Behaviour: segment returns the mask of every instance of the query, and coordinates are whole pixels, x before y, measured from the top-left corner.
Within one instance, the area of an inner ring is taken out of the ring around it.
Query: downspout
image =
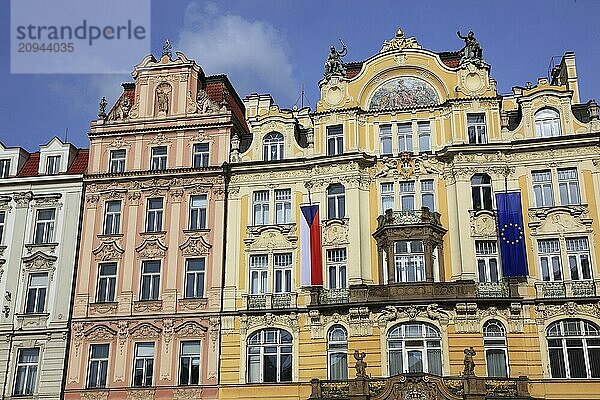
[[[228,213],[228,193],[230,174],[231,169],[229,163],[225,162],[223,165],[224,187],[224,214],[223,231],[222,256],[221,286],[219,321],[218,354],[217,375],[217,384],[220,391],[221,375],[221,353],[222,321],[222,317],[224,310],[224,288],[225,282],[226,260],[227,225]]]

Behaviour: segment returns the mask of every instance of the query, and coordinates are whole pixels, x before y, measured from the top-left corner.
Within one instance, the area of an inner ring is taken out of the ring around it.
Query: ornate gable
[[[92,251],[92,253],[95,257],[96,261],[116,261],[121,259],[124,252],[124,250],[119,246],[115,240],[109,240],[111,241],[102,242],[97,248]]]

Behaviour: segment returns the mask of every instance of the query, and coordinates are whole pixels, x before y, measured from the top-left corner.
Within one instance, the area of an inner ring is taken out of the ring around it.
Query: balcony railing
[[[504,282],[481,282],[477,284],[477,297],[482,298],[504,298],[509,297],[509,286]]]
[[[275,293],[253,294],[242,295],[244,302],[244,308],[248,310],[284,309],[289,308],[295,308],[297,305],[297,293],[291,292],[285,293]]]
[[[341,288],[339,289],[324,289],[319,292],[319,304],[341,304],[348,303],[349,299],[349,288]]]
[[[388,226],[410,225],[429,224],[441,226],[440,217],[440,213],[431,211],[426,207],[424,207],[419,210],[394,211],[390,209],[386,210],[385,213],[377,218],[378,225],[378,229]]]
[[[591,280],[582,280],[580,281],[570,281],[548,282],[540,282],[535,285],[538,298],[556,298],[579,297],[595,297],[597,292],[596,287],[598,282]]]

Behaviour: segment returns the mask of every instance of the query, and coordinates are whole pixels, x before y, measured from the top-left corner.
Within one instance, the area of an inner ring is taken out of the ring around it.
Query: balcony
[[[291,292],[285,293],[274,293],[252,294],[246,294],[242,295],[244,303],[243,308],[250,310],[284,309],[295,308],[297,307],[297,293]]]
[[[537,296],[539,298],[560,298],[583,297],[595,297],[597,292],[596,288],[599,282],[592,280],[583,280],[579,281],[569,281],[547,282],[539,282],[535,284]]]
[[[390,209],[386,210],[384,215],[380,215],[377,219],[378,225],[377,230],[378,230],[388,227],[393,227],[409,225],[432,225],[442,227],[440,220],[441,215],[436,212],[432,212],[426,207],[424,207],[420,210],[394,211]]]
[[[505,298],[510,297],[509,285],[505,282],[482,282],[478,283],[476,289],[478,298]]]

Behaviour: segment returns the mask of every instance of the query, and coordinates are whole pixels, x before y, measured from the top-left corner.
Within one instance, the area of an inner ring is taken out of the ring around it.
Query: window
[[[400,203],[402,211],[410,211],[414,210],[415,206],[415,181],[405,181],[399,183],[400,191]]]
[[[41,209],[36,211],[36,221],[34,243],[39,244],[51,243],[54,239],[55,215],[55,209]]]
[[[279,189],[275,191],[275,224],[287,224],[291,223],[291,189]]]
[[[569,319],[553,322],[547,329],[547,336],[551,375],[554,378],[600,378],[600,330],[597,325],[587,321],[575,319]]]
[[[199,258],[197,259],[190,259],[186,260],[185,289],[185,298],[204,298],[205,265],[205,258]]]
[[[481,113],[475,114],[467,114],[467,127],[469,143],[472,144],[483,144],[487,143],[486,127],[485,118],[485,114]]]
[[[347,262],[346,248],[340,249],[327,249],[327,264],[329,280],[329,289],[342,289],[347,287],[347,267],[346,260]]]
[[[87,388],[104,388],[106,387],[109,353],[109,344],[92,344],[90,347],[90,351],[88,367]]]
[[[185,386],[190,385],[198,385],[200,382],[200,363],[201,345],[200,341],[185,341],[181,343],[179,370],[179,385]]]
[[[424,372],[437,375],[441,375],[442,371],[441,335],[438,329],[431,325],[423,323],[408,323],[397,325],[389,331],[387,340],[389,367],[389,376],[405,373],[419,373]]]
[[[158,300],[159,296],[160,282],[160,276],[161,262],[157,260],[151,261],[143,261],[142,264],[141,291],[140,296],[140,300]]]
[[[570,272],[571,280],[585,280],[592,279],[589,250],[588,242],[588,238],[567,238],[566,241],[567,258]]]
[[[255,191],[253,194],[253,225],[269,225],[269,191]]]
[[[575,168],[569,168],[565,169],[558,169],[558,180],[560,196],[560,200],[562,205],[573,205],[580,204],[580,197],[578,184],[577,169]]]
[[[381,201],[382,213],[389,209],[394,209],[394,183],[381,183]]]
[[[122,149],[118,150],[110,150],[110,173],[121,173],[125,171],[126,151],[126,150]]]
[[[115,300],[117,264],[115,263],[100,263],[98,269],[98,276],[97,291],[96,300],[98,303],[109,302],[114,302]]]
[[[104,231],[104,235],[112,235],[119,234],[120,230],[121,206],[121,201],[117,200],[113,201],[107,201],[105,204]]]
[[[209,143],[198,143],[193,145],[193,167],[196,168],[204,167],[208,167],[209,161]]]
[[[549,207],[554,205],[553,197],[552,180],[552,175],[550,170],[532,172],[533,187],[535,198],[536,207]]]
[[[475,241],[476,256],[479,279],[479,282],[491,282],[495,283],[499,281],[500,276],[498,266],[498,258],[497,241]]]
[[[0,246],[3,242],[4,230],[5,226],[5,222],[6,214],[4,211],[0,211]]]
[[[29,275],[25,312],[26,314],[34,313],[43,313],[45,310],[45,305],[48,282],[48,273],[35,273]]]
[[[282,254],[274,254],[273,258],[274,262],[275,288],[275,293],[287,293],[291,292],[292,268],[292,253],[284,253]]]
[[[395,241],[394,246],[394,251],[396,271],[396,282],[418,282],[425,281],[425,257],[424,253],[423,242],[419,240],[415,240],[411,241]]]
[[[496,320],[489,320],[483,325],[484,344],[487,372],[487,377],[493,377],[508,378],[508,373],[507,351],[506,332],[503,324]]]
[[[154,343],[135,343],[135,351],[133,379],[133,387],[139,387],[152,386],[153,381],[154,347]]]
[[[472,202],[474,210],[492,210],[492,184],[490,176],[486,174],[475,174],[471,179]]]
[[[562,281],[562,275],[559,239],[546,239],[544,240],[538,240],[538,249],[543,281]]]
[[[339,325],[335,325],[328,331],[328,379],[333,380],[344,380],[348,379],[348,353],[347,332],[345,328]]]
[[[39,357],[39,348],[23,348],[18,350],[18,355],[16,369],[15,384],[13,394],[15,395],[30,395],[34,394],[36,388]]]
[[[535,119],[536,137],[540,138],[545,137],[554,137],[560,135],[560,117],[558,112],[554,110],[550,109],[544,109],[535,113],[534,118]]]
[[[421,196],[422,200],[421,205],[423,207],[427,207],[431,211],[435,211],[434,180],[421,180]]]
[[[263,329],[254,333],[248,338],[247,365],[249,383],[264,382],[292,382],[292,338],[291,334],[284,330],[278,329]]]
[[[419,152],[427,152],[431,151],[431,128],[429,122],[418,122],[417,127],[419,143]]]
[[[284,151],[284,138],[282,134],[278,132],[271,132],[265,136],[263,143],[263,160],[265,161],[282,160]]]
[[[337,125],[333,126],[327,126],[327,155],[338,155],[343,154],[343,125]]]
[[[345,190],[343,185],[339,184],[333,184],[328,187],[327,191],[328,209],[328,219],[340,219],[345,217]]]
[[[207,219],[207,197],[206,193],[201,195],[197,195],[191,196],[190,200],[189,223],[189,229],[192,230],[206,229]]]
[[[51,175],[55,175],[59,173],[60,171],[60,164],[61,156],[48,156],[46,162],[46,174]]]
[[[398,144],[399,152],[413,152],[413,142],[412,123],[402,123],[398,125]]]
[[[161,146],[159,147],[153,147],[151,150],[151,170],[157,171],[162,170],[167,170],[167,146]]]
[[[0,178],[8,178],[10,175],[10,170],[11,160],[9,159],[0,159]]]
[[[163,205],[163,198],[152,198],[147,200],[146,228],[146,232],[157,232],[162,231]]]
[[[392,154],[392,129],[391,125],[382,125],[379,130],[380,142],[380,154],[384,155],[388,155]]]
[[[268,255],[250,255],[250,294],[263,294],[268,292]]]

